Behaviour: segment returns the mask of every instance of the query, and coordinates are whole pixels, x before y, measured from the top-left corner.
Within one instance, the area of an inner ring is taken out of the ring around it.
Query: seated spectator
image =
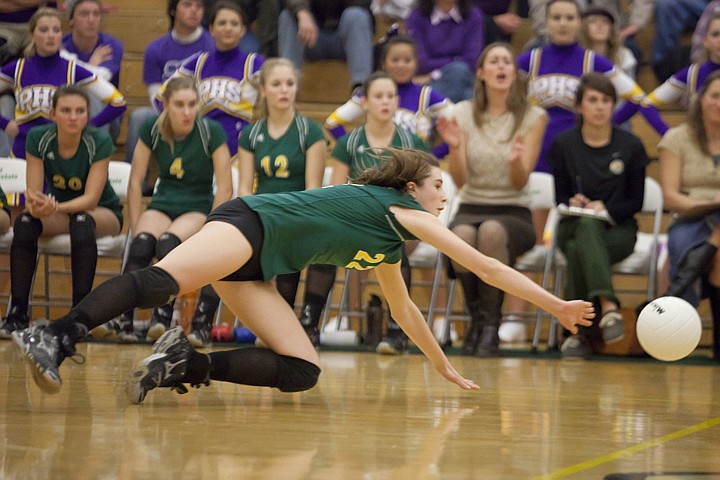
[[[361,104],[366,113],[366,122],[351,132],[339,138],[332,152],[333,161],[333,175],[331,181],[333,185],[344,184],[360,175],[363,171],[379,164],[381,160],[373,154],[373,149],[388,147],[428,150],[424,142],[416,135],[395,124],[393,120],[398,106],[397,86],[386,72],[375,72],[368,77],[364,83]],[[337,268],[331,265],[311,265],[308,269],[307,291],[304,305],[300,320],[306,331],[317,331],[321,314],[335,279]],[[387,333],[377,347],[378,353],[397,355],[407,351],[407,336],[390,315],[388,323]],[[410,267],[406,249],[402,249],[401,270],[406,286],[410,285]]]
[[[579,0],[579,4],[582,10],[597,8],[601,8],[608,11],[612,15],[618,30],[619,39],[631,50],[638,61],[640,61],[642,54],[635,40],[635,35],[645,28],[652,18],[653,8],[655,0],[630,0],[629,8],[626,12],[622,0]],[[535,35],[526,48],[533,48],[544,45],[548,41],[545,20],[546,8],[549,0],[529,0],[529,14]]]
[[[370,0],[285,0],[285,8],[280,13],[278,40],[280,56],[290,59],[298,70],[301,70],[304,60],[339,59],[347,61],[351,87],[354,89],[363,83],[372,70],[373,61],[372,54],[372,42],[374,30],[372,14],[370,10]]]
[[[72,31],[62,37],[62,47],[80,61],[90,70],[98,76],[112,83],[115,87],[119,89],[119,77],[124,48],[119,40],[100,30],[102,10],[101,0],[68,0],[65,5],[68,17],[68,23]],[[116,117],[107,127],[112,139],[116,140],[119,134],[122,117]],[[90,114],[93,116],[100,112],[104,106],[99,98],[90,98],[91,104]]]
[[[155,256],[160,260],[173,249],[200,229],[211,209],[230,199],[232,192],[230,157],[223,128],[216,122],[198,115],[198,93],[192,80],[185,78],[172,78],[163,91],[164,109],[161,115],[148,118],[141,128],[133,159],[128,195],[129,226],[134,235],[125,268],[127,272],[147,267]],[[93,335],[102,338],[117,338],[125,342],[137,341],[133,325],[134,311],[130,310],[94,330]],[[146,340],[155,341],[169,328],[174,301],[154,309]],[[201,293],[196,313],[195,323],[204,325],[209,316],[211,320],[220,300],[210,286],[206,286]],[[159,181],[148,208],[143,211],[142,198],[142,183],[151,157],[158,163]],[[193,334],[194,343],[209,344],[209,330]],[[213,176],[216,180],[216,190],[213,195]]]
[[[639,138],[612,125],[612,115],[617,96],[611,81],[600,73],[589,73],[582,76],[577,93],[576,102],[580,125],[558,135],[553,144],[548,160],[555,178],[556,201],[571,207],[581,207],[607,213],[612,222],[605,219],[580,216],[562,216],[556,233],[557,243],[567,258],[565,298],[580,298],[594,302],[601,315],[600,322],[592,326],[601,328],[604,343],[618,342],[624,335],[623,318],[619,311],[620,304],[612,284],[611,266],[629,256],[634,250],[638,226],[634,216],[642,209],[646,166],[649,161]],[[583,358],[591,352],[588,336],[594,331],[591,327],[579,329],[580,333],[567,337],[560,347],[563,357]]]
[[[548,117],[543,109],[529,104],[520,80],[516,61],[510,46],[504,42],[488,45],[477,61],[475,98],[455,105],[451,121],[442,116],[438,122],[438,131],[450,148],[450,173],[459,189],[460,208],[450,226],[453,233],[485,255],[492,257],[506,265],[514,265],[517,257],[533,247],[535,238],[527,188],[527,181],[536,164]],[[472,271],[453,261],[452,270],[462,285],[466,308],[471,318],[470,328],[464,337],[462,354],[484,357],[499,356],[499,329],[504,298],[503,291],[485,282]]]
[[[509,11],[511,0],[474,0],[475,5],[483,12],[485,20],[484,24],[485,32],[484,44],[488,45],[491,43],[501,41],[510,43],[512,39],[512,34],[518,31],[521,25],[521,18],[516,14]]]
[[[691,59],[692,63],[700,63],[706,60],[704,57],[705,48],[704,44],[710,19],[720,13],[720,0],[712,0],[706,7],[702,15],[696,25],[693,33],[691,47]]]
[[[416,42],[418,53],[418,75],[415,79],[416,83],[430,85],[441,94],[455,103],[472,97],[473,91],[475,63],[484,46],[484,14],[468,0],[420,0],[416,9],[411,12],[406,23],[407,32]]]
[[[121,116],[126,109],[124,97],[111,83],[97,76],[85,68],[60,56],[61,40],[61,23],[59,13],[55,9],[41,8],[34,14],[29,23],[32,41],[26,52],[25,58],[10,63],[0,68],[0,92],[14,90],[17,104],[14,119],[0,116],[0,127],[14,139],[12,153],[16,158],[24,158],[26,150],[26,136],[31,127],[51,123],[50,112],[53,95],[57,87],[64,84],[70,79],[89,96],[100,99],[106,106],[102,111],[90,119],[90,124],[95,127],[100,127]]]
[[[0,66],[4,65],[14,59],[21,57],[23,51],[29,43],[31,38],[28,26],[28,22],[37,9],[44,6],[51,7],[57,7],[57,3],[43,0],[27,0],[21,3],[3,3],[0,7]],[[15,103],[12,94],[0,94],[0,116],[10,118],[14,116]],[[0,128],[0,157],[9,157],[12,149],[12,139]]]
[[[579,36],[579,42],[582,47],[592,50],[612,61],[614,65],[630,77],[636,79],[637,60],[631,50],[622,44],[615,26],[615,18],[608,10],[601,8],[592,8],[584,11],[582,15],[583,19]]]
[[[94,280],[97,260],[96,237],[119,234],[122,227],[122,207],[118,198],[108,180],[109,157],[115,149],[107,133],[89,126],[89,98],[77,85],[63,85],[55,90],[51,102],[50,116],[52,123],[31,128],[27,136],[27,152],[24,156],[27,163],[26,211],[15,220],[11,251],[11,307],[4,325],[0,330],[0,338],[9,338],[13,331],[27,328],[30,320],[27,313],[37,261],[39,235],[48,236],[69,233],[71,241],[72,289],[72,304],[75,305],[91,291]]]
[[[253,110],[258,98],[256,79],[264,58],[257,54],[244,52],[239,46],[240,42],[247,30],[247,17],[240,4],[229,1],[218,1],[210,15],[210,32],[215,40],[215,48],[211,51],[199,53],[185,60],[171,78],[185,77],[193,79],[199,90],[199,114],[221,123],[225,132],[231,157],[236,155],[238,147],[238,140],[241,130],[252,120]],[[163,110],[162,86],[155,99],[158,110]]]
[[[417,46],[410,36],[401,35],[392,37],[386,42],[381,53],[381,67],[398,86],[399,105],[393,119],[395,124],[416,134],[428,145],[433,144],[434,122],[451,107],[452,103],[435,91],[428,85],[420,85],[413,82],[418,64]],[[345,135],[365,114],[362,104],[362,92],[355,92],[350,100],[333,112],[325,121],[325,127],[335,139]]]
[[[658,145],[661,181],[665,208],[679,215],[668,228],[668,248],[671,284],[663,295],[680,296],[696,307],[701,298],[709,297],[713,322],[713,359],[720,362],[720,256],[717,251],[720,246],[720,213],[714,209],[710,213],[691,216],[684,215],[689,209],[720,202],[720,177],[716,174],[720,152],[720,145],[717,136],[720,131],[720,115],[718,105],[720,94],[720,71],[709,75],[693,99],[687,113],[687,120],[677,127],[669,129]]]
[[[654,12],[655,33],[652,45],[651,62],[657,81],[663,82],[676,72],[690,63],[690,47],[681,44],[681,35],[686,32],[693,31],[710,0],[656,0]]]
[[[168,33],[152,41],[147,47],[144,54],[143,71],[143,82],[148,90],[149,106],[136,108],[129,115],[126,148],[126,161],[130,164],[138,139],[138,131],[141,125],[150,117],[156,114],[154,106],[154,101],[161,86],[173,74],[184,60],[200,52],[208,52],[214,50],[215,42],[213,38],[201,25],[204,9],[202,0],[169,0],[167,10],[170,21],[171,29]]]
[[[240,47],[243,51],[251,53],[261,53],[265,56],[277,56],[277,43],[278,21],[280,9],[280,0],[230,0],[239,4],[241,8],[245,11],[248,17],[248,29],[253,23],[257,22],[257,29],[259,33],[259,39],[252,31],[248,30],[241,40]],[[213,10],[218,0],[204,0],[204,9],[206,16],[203,20],[203,27],[209,28],[209,15]]]
[[[643,101],[642,114],[659,135],[664,135],[669,128],[656,109],[674,105],[685,108],[703,85],[707,77],[714,72],[720,70],[720,12],[708,21],[704,43],[703,60],[682,69],[674,74],[666,81],[647,96]],[[625,105],[616,116],[616,120],[622,120],[632,115],[641,106],[635,105]]]
[[[289,60],[276,58],[265,61],[259,75],[261,119],[244,129],[240,137],[238,150],[240,177],[239,196],[267,193],[274,193],[305,190],[321,187],[324,173],[326,148],[322,127],[312,120],[297,113],[295,105],[298,83],[294,66]],[[279,293],[290,306],[294,307],[301,272],[276,275],[275,282]],[[306,333],[315,347],[319,346],[319,332],[317,328],[306,325]],[[211,324],[206,327],[209,336]]]

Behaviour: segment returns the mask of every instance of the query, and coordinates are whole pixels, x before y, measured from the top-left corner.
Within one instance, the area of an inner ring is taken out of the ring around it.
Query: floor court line
[[[607,463],[627,457],[656,446],[673,441],[692,434],[720,425],[720,417],[718,417],[663,436],[659,438],[651,440],[583,462],[563,468],[554,472],[535,477],[535,480],[551,480],[563,478],[598,466]]]

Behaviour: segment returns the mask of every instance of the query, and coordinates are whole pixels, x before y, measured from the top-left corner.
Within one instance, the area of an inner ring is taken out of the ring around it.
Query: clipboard
[[[593,218],[607,222],[612,225],[615,225],[615,222],[606,210],[597,211],[593,209],[572,206],[568,206],[565,204],[559,204],[557,207],[558,213],[562,216],[575,216]],[[720,203],[717,207],[720,208]]]

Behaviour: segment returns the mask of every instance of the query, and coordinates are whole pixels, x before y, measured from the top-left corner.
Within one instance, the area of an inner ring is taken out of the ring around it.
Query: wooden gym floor
[[[123,392],[124,379],[134,363],[150,353],[147,345],[79,344],[79,351],[88,357],[85,366],[66,361],[60,369],[65,384],[58,395],[43,395],[32,382],[11,341],[0,343],[0,479],[286,479],[598,479],[617,480],[720,479],[720,368],[707,362],[664,363],[638,359],[565,361],[545,355],[483,360],[456,356],[450,357],[457,369],[483,387],[480,392],[465,392],[444,381],[418,353],[389,358],[372,353],[321,351],[323,373],[317,386],[306,393],[285,394],[275,390],[218,383],[181,396],[164,388],[151,392],[143,405],[130,405]]]

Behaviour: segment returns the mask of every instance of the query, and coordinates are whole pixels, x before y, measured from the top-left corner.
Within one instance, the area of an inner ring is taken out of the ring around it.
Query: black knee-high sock
[[[79,212],[70,217],[69,227],[71,242],[72,297],[72,305],[75,305],[91,291],[95,276],[98,256],[97,252],[96,229],[96,225],[94,219],[85,212]]]
[[[306,286],[301,317],[301,323],[305,326],[318,328],[320,319],[336,277],[337,267],[330,265],[312,265],[307,269]]]
[[[37,266],[38,238],[42,232],[42,222],[25,212],[15,220],[14,235],[11,247],[10,263],[11,273],[11,301],[13,312],[23,316],[27,313],[33,277]]]
[[[304,391],[315,385],[320,369],[315,365],[302,359],[278,354],[268,349],[251,347],[217,352],[213,352],[207,355],[195,352],[189,362],[184,382],[194,384],[201,383],[207,379],[207,374],[213,380],[256,386],[275,387],[285,392]]]
[[[148,268],[128,273],[115,277],[105,282],[92,291],[82,300],[65,316],[50,323],[49,327],[50,331],[58,334],[72,330],[73,324],[78,323],[86,326],[86,332],[135,307],[148,308],[164,304],[178,292],[178,285],[168,273],[157,267]]]
[[[294,308],[300,276],[300,272],[295,272],[293,273],[276,275],[276,286],[278,291],[285,301],[289,304],[291,308]]]

